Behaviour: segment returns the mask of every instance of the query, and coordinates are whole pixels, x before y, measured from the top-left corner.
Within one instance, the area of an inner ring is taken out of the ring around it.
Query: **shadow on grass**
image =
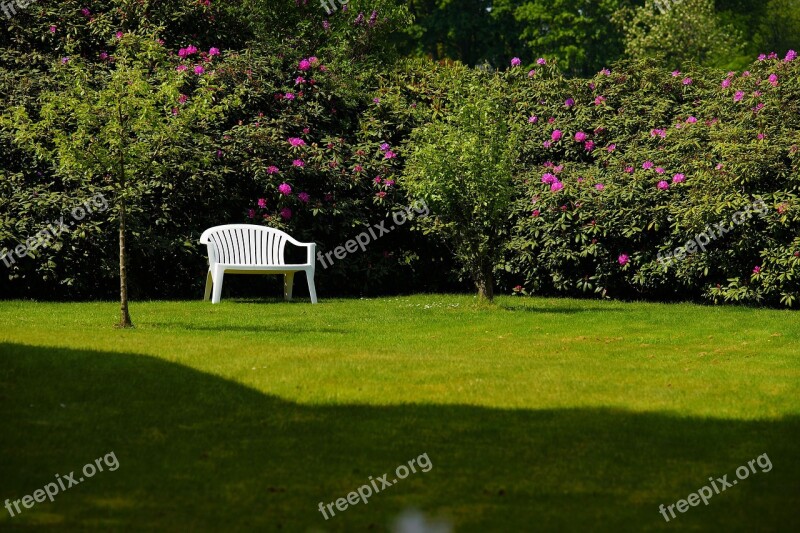
[[[84,464],[113,451],[121,465],[115,472],[103,472],[13,518],[1,507],[0,530],[25,529],[37,525],[69,530],[102,529],[328,531],[383,530],[396,514],[411,506],[451,519],[458,531],[629,531],[681,529],[743,531],[793,531],[799,524],[800,463],[797,459],[800,417],[758,422],[704,419],[606,409],[501,410],[459,405],[302,405],[265,394],[231,381],[148,356],[0,344],[0,454],[0,503],[21,498],[71,470],[79,474]],[[766,452],[774,465],[769,473],[760,472],[666,524],[657,505],[673,503],[706,484],[709,476],[734,478],[735,468]],[[419,472],[326,521],[317,509],[319,501],[330,502],[385,474],[426,452],[433,466],[428,473]]]

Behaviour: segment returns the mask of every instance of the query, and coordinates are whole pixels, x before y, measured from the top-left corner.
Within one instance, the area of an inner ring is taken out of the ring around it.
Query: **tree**
[[[426,231],[438,233],[450,247],[456,258],[474,282],[480,299],[492,301],[493,296],[494,270],[504,248],[508,210],[513,198],[512,171],[516,158],[508,111],[511,107],[502,78],[496,74],[485,74],[460,65],[455,65],[442,70],[441,86],[448,88],[446,111],[413,131],[407,144],[408,154],[405,172],[401,182],[412,196],[423,199],[432,211],[423,221]]]
[[[724,66],[737,56],[742,47],[739,33],[730,25],[723,23],[721,17],[715,12],[714,0],[647,0],[644,6],[618,11],[613,18],[625,33],[625,49],[628,56],[635,59],[648,57],[657,59],[671,68],[677,68],[687,62],[693,61],[706,66]]]
[[[167,51],[155,35],[119,34],[113,61],[109,67],[84,62],[81,58],[64,57],[55,77],[57,87],[41,94],[31,111],[19,105],[4,120],[4,125],[13,130],[15,143],[50,163],[65,189],[75,191],[104,191],[113,198],[112,220],[116,220],[119,239],[120,328],[133,327],[128,306],[128,224],[130,217],[138,215],[140,200],[157,188],[169,185],[170,175],[179,166],[183,172],[204,165],[203,159],[181,157],[186,146],[207,143],[210,151],[211,141],[205,133],[206,125],[230,102],[226,97],[215,103],[213,81],[206,73],[218,51],[200,55],[196,49],[181,55],[181,63]],[[194,59],[201,61],[195,67],[188,66]]]

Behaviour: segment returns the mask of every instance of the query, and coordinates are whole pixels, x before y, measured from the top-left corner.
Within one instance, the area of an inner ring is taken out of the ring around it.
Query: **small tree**
[[[493,297],[494,271],[504,248],[509,209],[513,198],[512,171],[516,155],[510,124],[510,105],[502,78],[495,74],[485,74],[458,65],[443,69],[442,86],[448,88],[445,111],[412,132],[407,146],[409,151],[402,183],[412,195],[424,199],[430,208],[432,215],[423,220],[426,229],[441,235],[477,288],[479,298],[491,301]]]
[[[183,172],[202,165],[204,161],[183,158],[183,145],[206,142],[205,127],[222,106],[213,102],[213,92],[205,73],[209,66],[178,66],[177,58],[170,56],[156,36],[117,35],[116,51],[107,64],[93,64],[76,57],[64,57],[56,68],[58,83],[54,89],[41,95],[34,110],[16,107],[4,121],[5,126],[13,130],[16,143],[51,163],[64,188],[76,191],[104,191],[112,196],[111,220],[116,220],[119,238],[120,316],[118,328],[133,328],[128,306],[128,218],[137,215],[141,198],[158,188],[169,187],[170,174],[179,166]]]

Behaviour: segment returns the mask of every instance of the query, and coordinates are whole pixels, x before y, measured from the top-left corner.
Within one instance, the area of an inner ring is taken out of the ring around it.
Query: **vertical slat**
[[[224,259],[223,263],[230,263],[230,249],[225,231],[221,231],[217,236],[220,241],[222,253]]]
[[[267,255],[268,253],[267,264],[270,265],[274,265],[273,258],[273,252],[272,254],[274,236],[273,232],[268,232],[267,243]]]
[[[224,263],[224,251],[221,246],[218,238],[216,234],[211,234],[211,240],[213,241],[217,256],[217,262]]]
[[[249,257],[248,264],[253,265],[258,264],[257,257],[257,241],[256,241],[258,230],[248,229],[248,241]]]
[[[232,247],[230,241],[229,231],[227,230],[220,233],[224,241],[226,250],[226,263],[233,263]]]
[[[250,229],[245,229],[247,230],[242,230],[242,235],[243,241],[242,243],[244,255],[244,264],[248,265],[252,265],[251,258]]]
[[[283,265],[284,264],[283,259],[283,251],[285,244],[285,240],[282,234],[279,238],[279,243],[277,249],[277,258],[276,256],[278,266],[279,265]]]
[[[279,251],[279,255],[280,265],[285,265],[285,256],[284,258],[285,249],[287,242],[286,238],[282,238],[282,241],[281,246]]]

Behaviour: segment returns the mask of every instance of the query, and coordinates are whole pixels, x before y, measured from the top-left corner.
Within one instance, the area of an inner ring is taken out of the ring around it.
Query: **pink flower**
[[[295,84],[302,84],[306,82],[305,78],[301,76],[298,76],[295,80]]]
[[[589,140],[587,141],[586,141],[584,145],[584,149],[589,152],[593,151],[595,147],[595,143],[593,141]]]
[[[194,69],[194,73],[197,75],[202,75],[205,71],[204,67],[197,65]]]
[[[551,139],[555,142],[559,141],[562,137],[562,132],[559,130],[554,130],[551,135]]]
[[[681,173],[678,173],[673,176],[672,181],[674,183],[681,183],[685,181],[685,175]]]
[[[761,62],[766,60],[767,58],[766,54],[761,53],[757,58],[758,61]]]
[[[176,71],[181,72],[188,70],[188,67],[185,65],[178,65],[180,66],[176,67]]]
[[[538,209],[534,209],[531,216],[535,218],[540,216],[540,210]]]
[[[385,180],[385,184],[387,187],[391,187],[395,184],[395,180],[390,179],[386,179],[388,180]]]
[[[306,59],[302,59],[298,64],[298,70],[303,71],[307,71],[311,69],[311,63]]]
[[[285,207],[280,210],[280,215],[284,220],[288,220],[292,218],[292,211],[289,207]]]
[[[521,65],[521,60],[517,57],[515,57],[511,59],[511,65],[512,67],[516,67]]]
[[[594,105],[598,106],[604,104],[602,103],[606,102],[606,98],[604,96],[600,95],[596,97],[594,101]]]
[[[721,86],[724,88],[728,88],[731,84],[731,79],[729,78],[727,78],[721,82]]]
[[[124,33],[120,31],[117,31],[115,35],[116,38],[118,39],[122,39],[124,37]]]
[[[659,181],[657,185],[658,189],[662,190],[666,190],[669,189],[669,183],[663,180],[661,181]]]
[[[758,274],[760,273],[762,269],[760,265],[759,267],[758,265],[754,267],[752,272],[754,273],[752,274]]]
[[[260,198],[258,201],[258,207],[264,209],[262,208],[266,208],[267,204],[266,199],[264,198]]]
[[[737,91],[734,96],[734,101],[737,102],[741,101],[744,96],[744,92],[742,91]]]
[[[533,69],[528,72],[528,76],[529,78],[535,76],[536,72],[536,70],[533,70]]]
[[[634,173],[634,167],[630,166],[627,166],[624,171],[627,173],[631,174]]]
[[[616,149],[616,144],[612,144],[607,147],[607,150],[610,154],[610,152],[614,152]]]
[[[545,148],[550,148],[552,145],[552,141],[551,141],[547,140],[549,141],[544,141],[543,146]]]
[[[686,86],[691,85],[693,82],[692,78],[688,77],[687,77],[682,80],[682,84]]]
[[[178,100],[180,104],[183,104],[187,102],[188,100],[188,96],[184,94],[181,94]]]
[[[789,50],[786,55],[784,61],[786,62],[790,62],[796,59],[797,55],[797,53],[793,50]]]
[[[542,183],[550,185],[551,184],[557,181],[558,181],[556,177],[556,176],[551,173],[545,173],[542,177],[541,179]]]
[[[547,62],[546,59],[542,58],[538,58],[537,60],[537,64],[542,65],[546,65]]]
[[[649,161],[645,161],[642,165],[642,168],[646,170],[652,169],[654,165],[653,162],[648,160]]]
[[[611,72],[609,69],[605,68],[601,70],[600,73],[601,74],[605,76],[610,76]]]
[[[681,74],[682,73],[678,70],[676,70],[672,72],[672,76],[675,77],[679,77]]]
[[[596,190],[600,191],[604,190],[605,187],[604,184],[600,183],[598,183],[594,186]]]
[[[376,196],[380,198],[384,198],[386,196],[386,192],[384,191],[380,191],[376,193]]]
[[[56,33],[57,29],[58,28],[54,25],[51,25],[49,28],[49,32],[53,34]]]
[[[310,196],[309,194],[305,192],[302,192],[298,194],[298,198],[301,202],[306,203],[310,200]]]
[[[251,220],[252,219],[255,217],[255,210],[253,209],[249,209],[248,212],[248,216]]]
[[[656,167],[655,170],[656,173],[660,174],[664,174],[665,170],[664,168],[660,167]]]
[[[396,157],[397,155],[397,154],[390,150],[387,150],[384,155],[385,159],[391,159]]]
[[[554,181],[550,186],[551,192],[555,192],[559,191],[563,189],[563,183],[559,181]]]
[[[692,123],[692,124],[697,122],[697,118],[693,116],[691,116],[687,118],[686,122],[688,123]]]
[[[279,173],[279,168],[276,166],[269,166],[266,171],[267,173],[271,175]]]
[[[630,260],[628,255],[623,253],[618,256],[618,263],[622,266],[624,266],[629,263]]]
[[[208,55],[211,56],[211,57],[220,55],[220,51],[219,48],[213,47],[209,49]]]
[[[538,121],[538,117],[534,116],[532,116],[528,118],[528,123],[537,123]]]
[[[380,150],[384,152],[390,150],[390,145],[387,143],[382,143],[380,146]]]
[[[354,170],[355,173],[359,173],[363,171],[363,167],[360,165],[355,165],[353,170]]]
[[[771,74],[768,79],[769,82],[773,87],[778,85],[778,76],[774,74]]]
[[[570,108],[575,105],[575,100],[572,98],[567,98],[565,101],[565,107]]]
[[[280,186],[279,184],[278,190],[282,195],[287,196],[291,194],[292,193],[292,189],[290,185],[284,182]]]
[[[584,132],[580,131],[578,131],[575,135],[574,137],[576,142],[582,142],[586,139],[586,135]]]
[[[293,93],[289,92],[288,92],[284,94],[284,99],[289,100],[293,100],[295,99],[295,95]]]
[[[306,144],[304,140],[300,138],[294,137],[292,138],[288,138],[288,141],[292,147],[304,146]]]
[[[304,161],[300,159],[296,159],[298,160],[293,160],[292,165],[295,167],[299,168],[303,168],[305,165]]]

